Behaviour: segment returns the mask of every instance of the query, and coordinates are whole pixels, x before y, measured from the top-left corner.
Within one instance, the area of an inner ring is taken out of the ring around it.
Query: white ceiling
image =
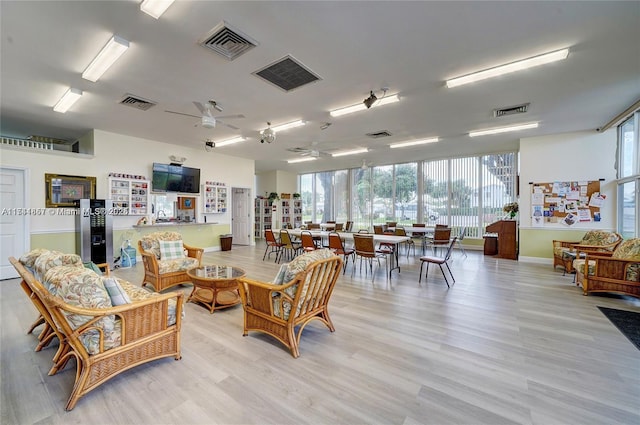
[[[277,169],[297,173],[359,166],[363,161],[379,164],[516,149],[520,137],[596,129],[640,98],[640,2],[364,2],[176,1],[158,21],[139,10],[139,0],[123,1],[1,1],[1,135],[23,138],[32,134],[74,140],[93,128],[201,149],[204,155],[227,154],[256,160],[256,172]],[[572,49],[567,60],[450,90],[443,85],[445,79],[565,47]],[[251,73],[289,54],[320,76],[322,80],[286,93]],[[260,44],[232,62],[198,45],[198,41],[222,20],[251,37]],[[81,78],[81,73],[113,33],[129,40],[131,48],[95,84]],[[192,101],[205,102],[213,98],[225,108],[221,115],[244,114],[246,118],[226,121],[241,128],[238,132],[221,125],[209,130],[196,125],[199,119],[169,114],[165,110],[199,114]],[[370,92],[385,86],[401,96],[401,102],[333,119],[328,110],[361,102]],[[283,160],[297,157],[285,149],[313,145],[324,152],[368,146],[368,154],[337,158],[324,157],[316,161],[289,165]],[[467,131],[540,120],[539,129],[470,139]],[[259,132],[269,120],[275,125],[298,119],[308,121],[306,126],[279,133],[274,144],[259,144]],[[70,85],[84,91],[84,96],[64,115],[51,109]],[[127,92],[159,103],[149,111],[140,111],[117,104]],[[388,143],[439,135],[440,143],[390,151]],[[492,109],[530,102],[530,113],[493,119]],[[242,134],[250,140],[205,153],[204,139],[220,140]],[[364,134],[387,129],[393,136],[374,140]],[[319,128],[325,121],[333,123],[326,131]]]

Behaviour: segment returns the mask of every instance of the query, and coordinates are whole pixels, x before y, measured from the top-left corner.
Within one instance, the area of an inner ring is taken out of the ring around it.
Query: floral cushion
[[[102,282],[102,277],[89,269],[65,265],[51,268],[44,276],[45,286],[55,288],[55,294],[68,304],[81,307],[97,309],[112,307],[111,300]],[[95,322],[94,326],[102,331],[104,335],[104,350],[121,345],[121,333],[116,327],[115,316],[107,316]],[[96,354],[100,352],[100,332],[96,329],[91,329],[80,335],[80,339],[89,354]],[[93,317],[76,314],[67,314],[67,319],[73,329],[77,329]]]
[[[612,254],[612,258],[617,258],[631,260],[636,260],[640,261],[640,238],[633,238],[622,242],[618,247]]]
[[[573,268],[580,273],[584,274],[584,266],[586,259],[582,258],[583,259],[577,259],[573,261]],[[593,276],[595,268],[595,263],[594,259],[589,261],[588,270],[588,274]]]
[[[309,265],[317,261],[334,257],[336,256],[331,249],[326,248],[308,252],[297,257],[288,264],[286,271],[284,274],[283,283],[289,282],[295,278],[297,274],[306,270]],[[283,312],[282,316],[285,320],[289,318],[290,312],[292,307],[290,302],[283,299],[281,304],[279,297],[274,297],[273,303],[274,313],[276,316],[280,316],[280,306],[282,303]],[[283,290],[291,299],[295,297],[298,286],[297,284]],[[301,296],[301,300],[306,294],[306,287],[308,281],[304,282],[305,287]],[[311,275],[307,277],[310,279]]]
[[[184,257],[184,258],[169,260],[162,260],[158,261],[158,268],[160,274],[179,271],[185,271],[198,266],[199,262],[198,259],[190,257]]]
[[[34,268],[33,268],[35,277],[43,283],[46,288],[54,294],[56,293],[47,286],[47,281],[43,278],[49,270],[58,266],[71,266],[75,268],[80,268],[85,269],[81,257],[75,254],[66,254],[55,251],[50,251],[40,255],[34,262]]]
[[[581,244],[586,245],[608,245],[616,242],[619,239],[615,233],[603,230],[591,230],[586,233],[581,242]]]
[[[128,295],[132,302],[143,300],[153,297],[159,296],[160,294],[155,292],[151,292],[141,287],[121,279],[116,278],[118,282]],[[170,326],[176,323],[176,311],[177,303],[176,299],[168,299],[168,325]],[[182,317],[185,317],[185,311],[182,309]]]
[[[35,262],[41,254],[52,252],[48,249],[42,248],[38,248],[33,250],[21,256],[19,260],[25,267],[32,271],[34,268]]]
[[[158,260],[161,258],[161,254],[160,249],[159,240],[170,241],[175,241],[182,240],[182,235],[176,232],[170,231],[163,231],[159,232],[154,232],[142,237],[140,241],[143,249],[146,251],[152,252]]]

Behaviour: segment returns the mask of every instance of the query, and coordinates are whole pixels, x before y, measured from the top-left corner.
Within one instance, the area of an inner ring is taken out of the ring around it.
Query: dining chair
[[[272,229],[266,229],[265,232],[266,248],[263,257],[263,262],[267,256],[268,251],[268,258],[272,253],[276,253],[276,257],[275,261],[277,262],[279,258],[281,247],[282,249],[282,244],[276,239]]]
[[[465,236],[467,227],[466,226],[462,226],[459,231],[458,235],[457,236],[457,242],[456,240],[457,245],[460,250],[464,255],[466,257],[467,255],[463,245],[462,244],[462,240],[463,242]]]
[[[426,240],[425,240],[427,233],[426,228],[426,224],[424,223],[414,223],[413,222],[412,227],[417,228],[425,228],[425,230],[423,231],[412,231],[412,232],[411,236],[414,241],[419,240],[421,245],[422,251],[423,256],[425,253]]]
[[[335,232],[331,232],[328,237],[329,247],[335,254],[344,256],[343,257],[344,262],[343,267],[343,275],[346,271],[346,268],[349,258],[353,258],[352,259],[353,264],[355,268],[355,250],[352,248],[345,248],[342,240],[339,234]]]
[[[354,239],[355,256],[360,257],[360,270],[362,270],[362,264],[363,258],[369,262],[369,268],[372,274],[372,281],[375,276],[373,272],[373,260],[376,259],[378,263],[378,269],[380,266],[380,258],[385,258],[385,273],[388,277],[388,261],[387,256],[391,252],[384,250],[376,250],[373,235],[367,235],[358,233],[353,235]],[[355,269],[355,261],[352,271],[352,276],[353,276]]]
[[[313,251],[317,249],[313,236],[310,231],[302,231],[301,234],[300,239],[301,237],[301,242],[302,250],[306,252]]]
[[[406,246],[407,248],[407,258],[409,258],[410,249],[413,248],[414,254],[415,256],[415,243],[413,239],[408,239],[407,241],[403,242]],[[398,236],[407,236],[406,230],[402,227],[396,227],[395,230],[395,235]]]
[[[334,229],[336,232],[343,231],[344,225],[344,223],[335,223]]]
[[[442,266],[444,264],[448,270],[451,276],[453,283],[455,283],[455,279],[448,264],[449,259],[450,261],[451,254],[453,247],[457,240],[457,237],[454,237],[449,243],[448,248],[444,257],[432,256],[422,256],[420,259],[421,263],[419,279],[419,283],[421,283],[423,266],[426,262],[427,266],[425,277],[426,280],[428,273],[429,264],[437,264],[440,268],[448,288],[450,287],[449,282]]]
[[[344,230],[347,232],[352,232],[353,225],[353,221],[346,221],[346,224]]]
[[[389,251],[393,252],[395,249],[395,243],[381,242],[379,244],[379,249],[389,250]],[[384,226],[382,225],[374,225],[374,234],[382,235],[389,234],[395,235],[395,232],[389,233],[384,231]]]
[[[447,227],[436,227],[433,238],[427,241],[429,245],[431,245],[434,255],[438,254],[437,253],[437,248],[441,246],[445,246],[449,245],[451,238],[451,228]]]
[[[282,229],[280,232],[280,241],[281,247],[279,255],[281,257],[275,261],[279,263],[282,258],[283,254],[287,253],[287,259],[290,261],[296,256],[298,255],[300,250],[301,250],[301,246],[299,242],[295,242],[292,240],[288,230]]]

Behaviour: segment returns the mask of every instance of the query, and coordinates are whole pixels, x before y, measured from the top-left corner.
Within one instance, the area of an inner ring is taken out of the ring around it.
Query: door
[[[250,245],[251,241],[251,231],[252,231],[250,218],[251,210],[251,204],[250,189],[242,188],[232,188],[232,225],[233,243],[239,245]]]
[[[0,279],[6,279],[18,277],[17,273],[8,260],[10,256],[18,258],[29,249],[29,233],[28,229],[30,214],[44,213],[44,208],[32,209],[26,209],[26,202],[25,185],[27,171],[23,169],[0,168]]]

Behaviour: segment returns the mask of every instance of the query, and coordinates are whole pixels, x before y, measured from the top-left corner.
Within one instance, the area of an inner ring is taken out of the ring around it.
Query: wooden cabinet
[[[128,211],[128,215],[136,215],[143,216],[151,214],[150,205],[150,182],[147,180],[134,179],[115,177],[109,177],[109,197],[113,202],[114,208]]]
[[[517,239],[517,222],[514,220],[501,220],[491,224],[486,227],[486,232],[497,234],[497,240],[498,250],[497,257],[501,258],[517,260],[518,256]]]
[[[202,210],[203,213],[226,213],[227,211],[228,191],[225,185],[217,183],[207,182],[202,187],[202,197],[203,195]]]

